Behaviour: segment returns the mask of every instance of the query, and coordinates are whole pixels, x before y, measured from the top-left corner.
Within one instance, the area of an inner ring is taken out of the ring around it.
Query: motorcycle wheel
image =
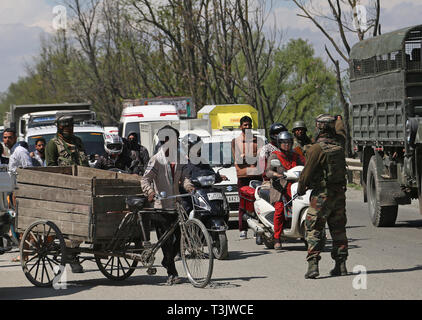
[[[267,235],[263,235],[264,243],[265,247],[269,249],[274,249],[274,244],[275,246],[274,239],[272,236],[268,237]]]
[[[214,232],[212,235],[213,241],[213,247],[212,251],[215,258],[219,260],[223,260],[227,258],[228,256],[228,243],[227,236],[225,232],[217,232],[219,233]]]

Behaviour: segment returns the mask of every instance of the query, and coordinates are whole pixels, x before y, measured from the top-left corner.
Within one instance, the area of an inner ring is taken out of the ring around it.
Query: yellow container
[[[198,119],[210,119],[211,125],[212,130],[234,129],[238,129],[240,125],[240,119],[244,116],[249,116],[253,121],[252,128],[257,130],[258,126],[258,113],[256,109],[250,105],[246,104],[229,104],[225,105],[206,105],[199,111],[197,115]]]

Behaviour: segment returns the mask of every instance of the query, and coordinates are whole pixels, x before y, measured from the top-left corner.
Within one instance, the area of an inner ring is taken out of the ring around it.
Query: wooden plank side
[[[18,170],[17,182],[25,184],[42,185],[67,189],[71,189],[83,191],[87,191],[91,192],[92,188],[92,179],[78,177],[62,174],[47,172],[40,172],[32,170]]]
[[[105,195],[122,195],[126,196],[131,195],[143,195],[142,190],[140,186],[128,186],[130,187],[124,186],[98,186],[94,188],[95,192],[94,196]]]
[[[19,216],[31,217],[35,217],[48,220],[63,221],[79,223],[87,224],[88,225],[90,221],[90,216],[88,215],[74,213],[49,210],[42,208],[26,208],[19,205],[18,208],[18,212]]]
[[[97,220],[95,225],[94,236],[94,240],[108,239],[112,239],[116,231],[125,215],[123,214],[112,214],[114,215],[106,214],[102,214],[97,216]],[[134,226],[133,232],[140,237],[141,232],[138,226]]]
[[[72,222],[62,221],[51,219],[47,219],[57,225],[60,231],[64,235],[73,235],[79,237],[87,241],[90,240],[89,231],[89,225],[85,224]],[[38,217],[34,217],[18,216],[18,231],[23,231],[27,229],[32,223],[41,220],[47,220]]]
[[[139,186],[141,185],[140,181],[134,180],[113,179],[98,179],[96,178],[93,183],[95,187],[104,186],[127,186],[125,187],[132,186]]]
[[[142,176],[141,176],[134,174],[121,173],[117,173],[116,177],[119,179],[134,181],[141,181]]]
[[[48,201],[32,199],[17,198],[17,204],[18,208],[21,207],[37,209],[40,208],[47,210],[64,212],[65,213],[74,213],[86,215],[89,215],[91,211],[91,205],[84,205],[69,203],[65,203]]]
[[[126,210],[126,205],[125,201],[127,196],[123,196],[119,195],[121,196],[107,196],[95,197],[91,200],[93,200],[93,213],[98,214],[96,213],[101,213],[111,211],[119,211]]]
[[[91,204],[92,199],[91,194],[87,192],[58,188],[47,187],[41,186],[21,184],[17,183],[17,189],[15,192],[16,197],[43,200],[61,202],[68,203],[83,204],[87,205]]]
[[[19,170],[28,170],[42,172],[57,173],[59,174],[72,175],[73,169],[73,167],[71,166],[67,166],[65,167],[30,167],[23,169],[18,169],[18,173],[19,175]]]
[[[94,178],[103,179],[116,179],[116,172],[109,171],[105,170],[102,170],[94,168],[78,166],[77,169],[77,175],[80,177],[88,178],[90,179]]]

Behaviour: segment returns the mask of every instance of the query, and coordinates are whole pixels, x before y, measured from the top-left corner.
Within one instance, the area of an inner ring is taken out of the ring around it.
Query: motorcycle
[[[221,190],[214,187],[216,177],[216,173],[211,169],[209,170],[196,170],[192,173],[191,180],[196,189],[191,198],[191,204],[186,200],[185,207],[189,213],[189,218],[195,218],[200,220],[206,227],[213,241],[213,247],[212,251],[215,258],[220,260],[228,258],[228,242],[226,232],[228,228],[229,210],[229,205],[225,195]]]
[[[292,182],[291,189],[292,200],[288,201],[283,198],[284,208],[285,220],[281,237],[285,239],[302,239],[307,247],[305,233],[305,221],[310,202],[310,198],[312,190],[307,190],[305,195],[301,196],[297,195],[298,181],[300,174],[304,167],[302,166],[297,166],[284,173],[284,178]],[[257,239],[257,244],[261,244],[259,239],[262,239],[265,246],[270,249],[274,248],[274,221],[275,208],[270,203],[270,189],[262,189],[262,182],[258,181],[251,181],[249,186],[255,190],[254,197],[253,212],[248,212],[243,216],[249,227],[256,233]],[[276,167],[281,166],[280,160],[271,160],[271,166]]]

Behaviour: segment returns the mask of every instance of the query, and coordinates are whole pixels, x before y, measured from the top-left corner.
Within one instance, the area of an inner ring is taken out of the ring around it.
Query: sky
[[[31,64],[39,51],[41,37],[53,32],[53,24],[56,15],[53,13],[53,9],[60,4],[61,0],[0,0],[0,88],[0,92],[6,91],[9,85],[25,75],[26,66]],[[290,38],[296,38],[301,37],[310,41],[314,46],[316,54],[321,56],[326,60],[324,52],[324,45],[327,41],[318,29],[308,20],[297,16],[299,11],[291,0],[267,0],[267,8],[271,8],[267,18],[268,26],[276,26],[277,30],[282,31],[283,37],[281,41],[285,42]],[[420,24],[420,17],[422,13],[422,0],[381,0],[382,12],[381,17],[382,33],[409,26]],[[318,0],[322,11],[329,9],[325,6],[326,0]],[[371,0],[362,0],[363,5]]]

